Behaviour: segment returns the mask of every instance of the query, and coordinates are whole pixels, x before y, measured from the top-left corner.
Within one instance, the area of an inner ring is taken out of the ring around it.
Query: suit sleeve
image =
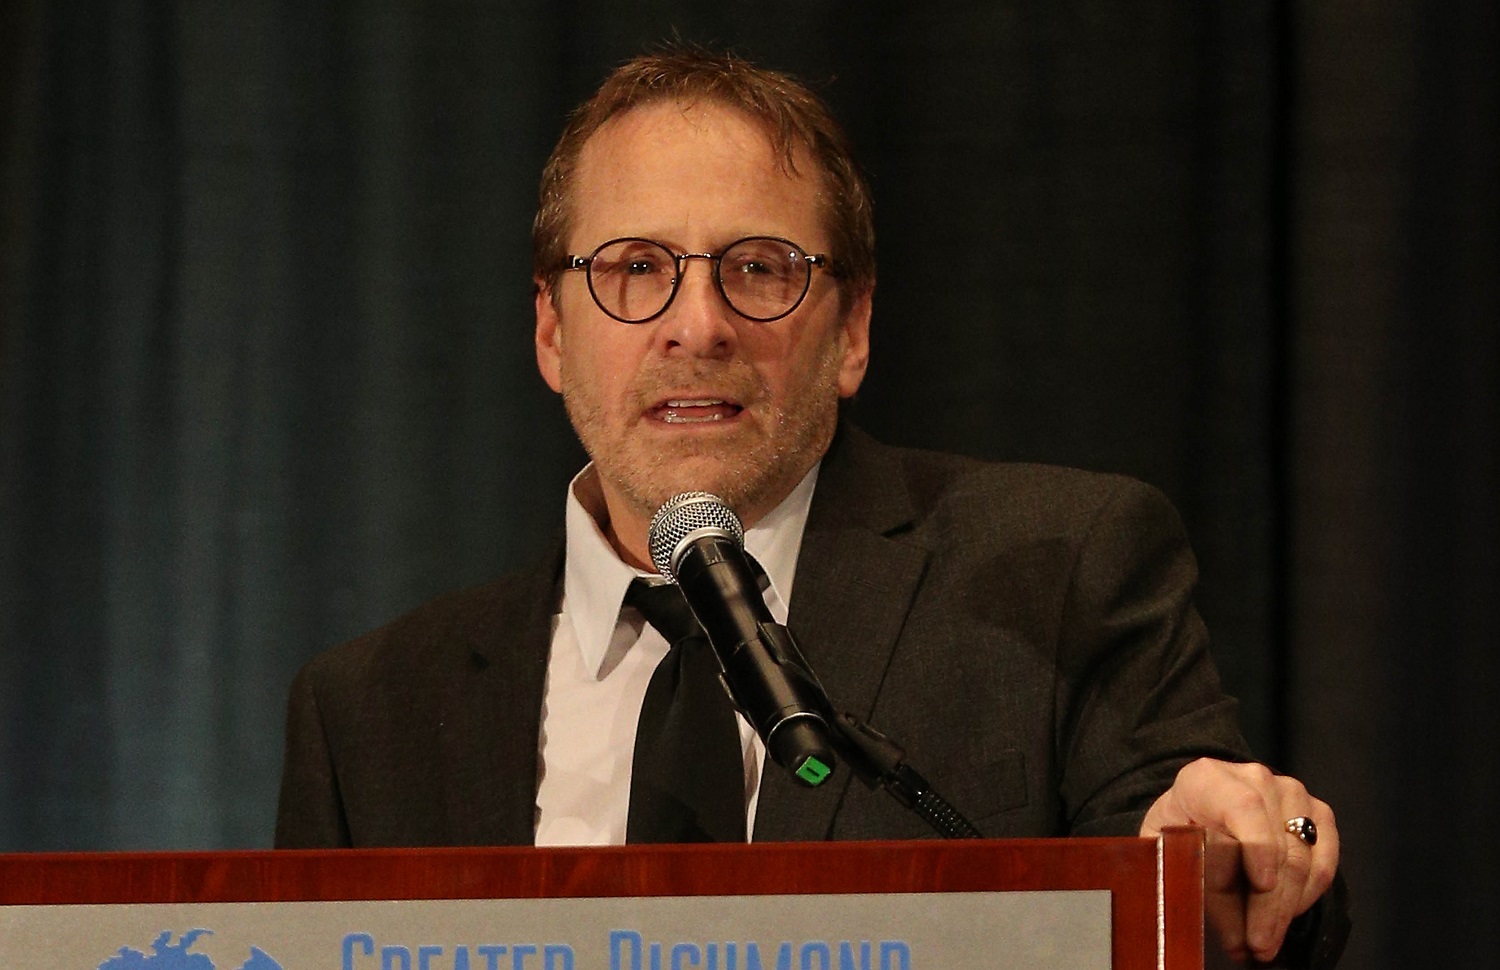
[[[1208,649],[1207,631],[1192,602],[1198,571],[1178,515],[1160,491],[1122,478],[1118,490],[1096,515],[1078,549],[1060,627],[1060,674],[1057,710],[1061,794],[1070,831],[1076,835],[1135,835],[1147,809],[1189,761],[1205,756],[1234,761],[1250,760],[1239,729],[1236,702],[1223,692]]]
[[[303,668],[291,687],[286,728],[286,740],[275,836],[276,848],[329,848],[350,847],[351,840],[319,706],[312,668]]]

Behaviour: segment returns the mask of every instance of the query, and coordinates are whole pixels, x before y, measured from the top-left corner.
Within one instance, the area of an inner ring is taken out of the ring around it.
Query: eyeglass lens
[[[809,285],[811,269],[804,253],[786,241],[769,238],[750,238],[734,243],[716,261],[716,281],[724,298],[736,312],[750,319],[764,321],[783,317],[799,304]],[[660,244],[640,239],[623,239],[610,242],[596,251],[588,265],[588,282],[594,298],[607,313],[626,322],[643,322],[661,313],[673,297],[678,277],[676,256]]]

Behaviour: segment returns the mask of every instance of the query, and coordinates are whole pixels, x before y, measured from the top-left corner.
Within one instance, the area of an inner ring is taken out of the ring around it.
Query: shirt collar
[[[568,619],[587,669],[598,674],[615,630],[626,590],[634,578],[653,575],[626,564],[617,556],[598,524],[604,513],[595,467],[590,463],[570,482],[565,511],[565,570],[562,612]],[[786,622],[800,546],[820,465],[815,465],[787,497],[745,534],[745,548],[764,569],[771,584],[764,592],[767,607],[779,624]]]

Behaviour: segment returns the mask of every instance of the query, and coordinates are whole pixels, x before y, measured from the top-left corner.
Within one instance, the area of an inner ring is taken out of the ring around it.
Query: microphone
[[[662,575],[680,587],[691,610],[703,628],[721,667],[721,680],[734,703],[759,735],[775,762],[790,771],[800,783],[813,788],[828,778],[836,766],[828,720],[829,702],[787,630],[773,618],[764,601],[756,573],[743,548],[743,528],[737,516],[721,498],[706,492],[685,492],[672,497],[657,510],[649,525],[648,541],[653,563]]]

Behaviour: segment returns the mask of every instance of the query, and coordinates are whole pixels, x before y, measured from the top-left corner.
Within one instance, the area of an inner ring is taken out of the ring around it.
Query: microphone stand
[[[945,839],[982,838],[982,834],[965,816],[939,795],[923,777],[905,761],[906,752],[899,744],[849,713],[837,714],[833,722],[836,732],[832,740],[834,746],[862,782],[872,790],[879,786],[925,821]]]
[[[847,711],[839,713],[785,626],[772,621],[758,623],[756,640],[762,649],[727,651],[733,671],[721,659],[722,683],[732,701],[761,735],[774,762],[787,768],[799,783],[812,787],[823,783],[835,768],[833,754],[842,758],[869,789],[882,788],[904,806],[919,816],[944,838],[983,838],[982,833],[907,763],[904,747]],[[799,713],[774,722],[767,731],[751,712],[763,712],[781,705],[795,705]],[[758,664],[778,671],[778,676],[745,676],[744,666]],[[785,686],[782,692],[768,693],[753,689],[772,683]],[[809,763],[817,770],[806,770]]]
[[[822,710],[820,715],[800,719],[802,730],[812,730],[814,738],[823,736],[825,732],[812,726],[817,722],[833,730],[827,731],[826,741],[869,789],[881,788],[927,823],[945,839],[982,838],[982,834],[967,818],[935,791],[927,780],[906,762],[906,751],[901,745],[849,712],[835,712],[836,708],[785,626],[774,622],[760,624],[761,641],[767,648],[766,656],[790,673],[790,680],[800,685],[805,697]],[[794,770],[794,775],[805,784],[809,781]],[[733,700],[735,696],[726,679],[725,686]]]

